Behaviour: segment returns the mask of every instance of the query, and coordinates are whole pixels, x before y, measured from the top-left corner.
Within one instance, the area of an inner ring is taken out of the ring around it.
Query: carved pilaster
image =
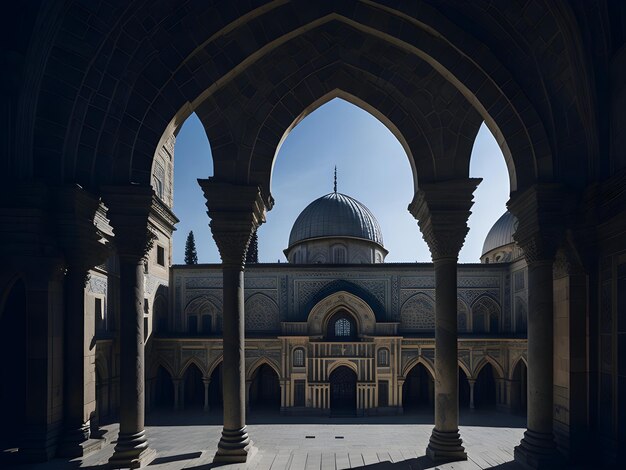
[[[468,231],[467,221],[471,213],[470,209],[473,204],[473,193],[482,179],[478,178],[467,178],[469,179],[451,180],[434,183],[425,184],[420,187],[408,209],[414,217],[418,220],[418,224],[431,253],[433,260],[443,258],[457,258]]]
[[[526,260],[529,264],[540,261],[553,260],[560,245],[563,241],[565,230],[569,220],[573,204],[572,198],[559,185],[535,185],[520,193],[513,194],[507,204],[509,210],[518,219],[518,225],[514,235],[514,239],[524,252]]]
[[[265,220],[265,207],[259,187],[254,185],[239,185],[218,181],[213,178],[198,180],[207,201],[207,213],[211,219],[210,227],[218,248],[224,266],[235,267],[243,267],[249,243],[253,233]]]

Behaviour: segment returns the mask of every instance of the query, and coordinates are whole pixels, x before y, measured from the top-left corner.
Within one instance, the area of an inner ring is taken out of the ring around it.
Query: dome
[[[308,205],[300,214],[294,224],[289,237],[289,247],[302,241],[316,238],[339,237],[348,237],[368,240],[383,246],[382,233],[378,222],[369,209],[357,200],[341,193],[333,192],[319,198]]]
[[[484,242],[481,256],[483,256],[487,253],[497,248],[514,243],[515,243],[513,236],[517,228],[518,222],[514,215],[507,210],[496,222],[490,230]]]

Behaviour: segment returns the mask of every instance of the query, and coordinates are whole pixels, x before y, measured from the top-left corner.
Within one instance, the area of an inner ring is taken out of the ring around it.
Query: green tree
[[[250,241],[246,255],[246,264],[258,263],[258,238],[256,230],[252,236]]]
[[[193,265],[198,263],[197,253],[196,249],[194,236],[193,231],[190,231],[187,238],[186,242],[185,251],[185,264],[189,265]]]

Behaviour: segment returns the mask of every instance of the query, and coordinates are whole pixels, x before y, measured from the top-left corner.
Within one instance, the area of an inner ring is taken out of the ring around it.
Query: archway
[[[27,355],[26,290],[23,281],[17,281],[13,286],[6,299],[3,310],[0,314],[0,358],[2,358],[0,392],[0,420],[3,424],[0,428],[0,449],[19,447],[21,443],[26,412],[27,398]]]
[[[184,408],[202,408],[204,405],[204,386],[202,380],[202,373],[196,364],[191,363],[187,368],[183,377],[184,391]]]
[[[418,363],[411,369],[404,382],[402,392],[402,403],[405,411],[413,411],[421,409],[425,409],[432,410],[434,405],[434,380],[427,368],[423,364]]]
[[[512,411],[522,414],[526,414],[527,406],[527,368],[525,363],[521,358],[514,368],[511,380],[511,407]]]
[[[355,372],[347,366],[339,366],[331,372],[329,379],[330,385],[330,406],[332,415],[352,415],[356,413],[356,389],[357,377]]]
[[[468,378],[463,368],[459,367],[459,406],[462,408],[468,408],[470,405],[470,387],[469,383]]]
[[[261,364],[255,371],[252,377],[249,393],[249,402],[251,409],[278,410],[280,407],[281,395],[279,379],[278,375],[272,367],[266,364]]]
[[[154,402],[155,408],[172,409],[174,405],[174,385],[170,374],[163,366],[159,366],[156,373]]]
[[[216,408],[221,409],[223,406],[223,399],[222,376],[223,378],[222,369],[222,363],[220,362],[213,370],[211,374],[209,388],[209,405],[211,410]]]
[[[493,367],[490,363],[486,363],[481,369],[477,377],[474,387],[474,403],[476,408],[495,408],[496,404],[496,386]]]

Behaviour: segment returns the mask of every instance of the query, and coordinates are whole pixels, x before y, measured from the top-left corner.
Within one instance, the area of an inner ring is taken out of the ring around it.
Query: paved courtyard
[[[347,418],[287,417],[269,414],[255,413],[249,419],[249,432],[258,450],[247,466],[233,465],[222,467],[227,469],[244,468],[259,470],[324,470],[328,469],[337,470],[356,467],[406,469],[436,468],[424,455],[432,427],[432,415],[426,413],[392,417]],[[146,427],[151,447],[157,450],[157,456],[148,468],[155,470],[186,469],[212,469],[211,463],[220,434],[220,414],[186,411],[179,413],[161,413],[148,415]],[[468,455],[468,461],[435,466],[442,469],[518,468],[512,461],[514,446],[518,444],[523,434],[525,423],[524,418],[496,412],[467,412],[461,415],[461,431]],[[105,426],[107,442],[100,451],[91,454],[82,460],[71,461],[56,459],[45,464],[23,465],[15,468],[39,470],[81,468],[104,468],[113,451],[117,430],[117,425]]]

